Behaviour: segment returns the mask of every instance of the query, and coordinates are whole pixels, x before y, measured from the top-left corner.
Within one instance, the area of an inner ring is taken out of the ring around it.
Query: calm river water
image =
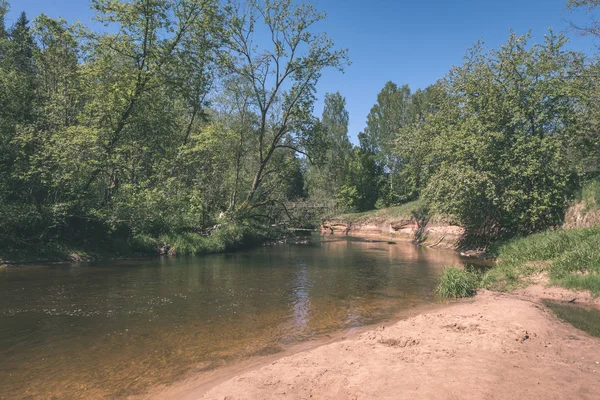
[[[332,332],[381,321],[411,307],[434,301],[433,290],[443,265],[462,262],[456,255],[407,243],[368,242],[355,239],[313,236],[305,244],[284,244],[241,252],[192,258],[166,258],[121,261],[95,265],[76,264],[0,269],[0,399],[43,398],[117,398],[143,393],[149,386],[172,382],[188,374],[228,364],[247,357],[278,352],[287,346]]]

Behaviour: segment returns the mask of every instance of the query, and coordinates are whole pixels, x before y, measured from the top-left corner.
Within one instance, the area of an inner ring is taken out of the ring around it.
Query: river
[[[436,301],[433,292],[443,265],[464,263],[455,253],[421,247],[410,244],[313,235],[297,244],[282,244],[233,253],[204,256],[115,261],[110,263],[31,266],[0,270],[0,399],[43,398],[120,398],[142,393],[154,385],[167,384],[190,375],[252,357],[276,353],[294,344],[319,338],[329,333],[382,321],[410,308]]]

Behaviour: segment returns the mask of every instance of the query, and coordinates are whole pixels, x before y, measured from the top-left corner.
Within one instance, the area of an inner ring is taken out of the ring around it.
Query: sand
[[[585,294],[546,286],[542,282],[511,294],[482,291],[474,298],[421,314],[392,324],[365,331],[347,339],[339,338],[298,350],[284,357],[274,355],[243,363],[226,370],[198,376],[183,383],[153,392],[145,398],[222,400],[263,399],[534,399],[600,399],[600,339],[592,337],[557,318],[540,300],[545,298],[573,300],[600,308],[600,301]]]
[[[374,329],[349,340],[343,340],[276,360],[267,365],[234,377],[213,387],[198,397],[202,399],[438,399],[600,399],[600,341],[560,321],[549,311],[539,304],[518,296],[483,291],[472,301],[398,322],[391,326]]]

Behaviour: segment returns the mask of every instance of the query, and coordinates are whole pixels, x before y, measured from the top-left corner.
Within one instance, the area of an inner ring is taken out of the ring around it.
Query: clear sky
[[[570,22],[582,23],[590,18],[582,13],[571,13],[565,9],[566,0],[319,0],[306,0],[315,4],[318,9],[326,11],[328,16],[327,21],[321,26],[334,40],[338,46],[349,49],[352,64],[343,75],[334,71],[325,73],[319,85],[319,101],[315,109],[317,116],[322,113],[322,100],[325,93],[339,91],[347,100],[347,107],[350,114],[350,135],[355,144],[357,134],[364,128],[367,115],[375,102],[377,94],[388,80],[401,84],[408,83],[412,89],[423,88],[433,83],[447,72],[451,66],[460,64],[467,49],[481,37],[489,47],[497,47],[507,40],[511,28],[520,35],[532,29],[533,41],[541,41],[550,26],[556,31],[566,33],[571,39],[570,48],[593,54],[600,42],[578,36],[570,27]],[[52,17],[61,16],[71,22],[77,20],[89,24],[92,15],[88,0],[11,0],[12,11],[8,17],[8,24],[13,23],[18,11],[25,10],[31,20],[42,12]]]

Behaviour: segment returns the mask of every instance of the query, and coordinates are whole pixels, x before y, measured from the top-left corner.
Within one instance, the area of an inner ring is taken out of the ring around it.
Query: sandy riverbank
[[[469,301],[400,321],[390,326],[370,330],[350,339],[342,340],[271,361],[267,364],[242,371],[230,379],[190,389],[184,398],[218,399],[521,399],[597,399],[600,392],[600,341],[560,321],[539,302],[540,297],[564,299],[572,297],[572,293],[539,287],[509,295],[484,291]],[[579,295],[579,301],[590,302],[589,298]]]

